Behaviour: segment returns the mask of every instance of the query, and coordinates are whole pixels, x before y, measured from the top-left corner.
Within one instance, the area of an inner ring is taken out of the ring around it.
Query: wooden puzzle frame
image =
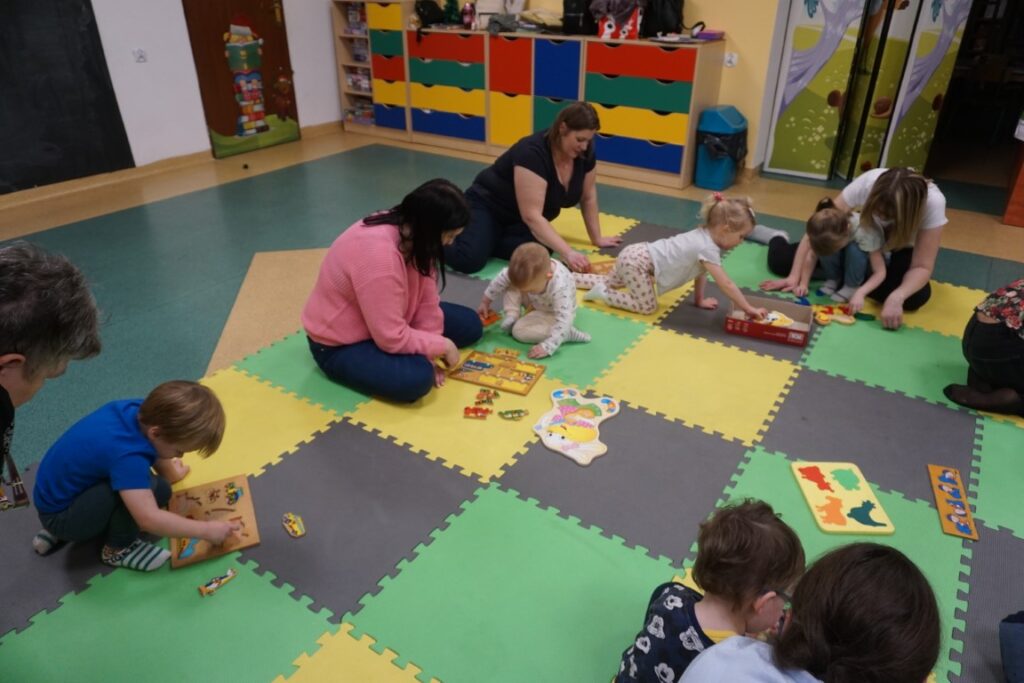
[[[238,521],[241,525],[241,538],[230,538],[222,546],[214,546],[206,540],[186,537],[170,537],[171,567],[176,568],[186,566],[259,544],[260,540],[248,476],[239,475],[174,492],[168,506],[168,510],[184,517],[201,521]]]
[[[451,378],[486,387],[521,395],[527,395],[544,373],[545,366],[521,360],[509,354],[488,353],[474,350],[455,368],[448,373]]]

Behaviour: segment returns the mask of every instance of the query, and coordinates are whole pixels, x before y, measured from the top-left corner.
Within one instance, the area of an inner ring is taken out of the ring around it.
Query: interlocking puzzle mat
[[[525,361],[507,354],[486,353],[473,350],[460,364],[449,373],[450,378],[521,395],[528,394],[544,372],[544,366],[536,363]]]
[[[584,469],[546,449],[532,430],[533,421],[463,420],[478,387],[454,380],[412,405],[389,404],[330,383],[311,361],[304,335],[295,334],[203,380],[218,392],[229,418],[222,450],[206,460],[189,455],[188,487],[242,473],[249,476],[264,534],[260,545],[198,565],[146,574],[105,568],[95,546],[73,545],[40,559],[28,543],[38,524],[32,508],[0,515],[0,542],[4,555],[0,650],[4,680],[137,681],[137,669],[109,665],[128,650],[147,662],[147,680],[176,682],[197,672],[210,680],[493,681],[607,681],[641,622],[650,590],[693,564],[698,524],[719,504],[749,496],[767,500],[799,534],[809,559],[846,542],[863,539],[894,545],[919,564],[935,590],[943,622],[937,680],[971,683],[999,678],[998,621],[1021,606],[1008,601],[1006,587],[1019,584],[1024,558],[1024,526],[1017,501],[1024,482],[1024,422],[967,411],[944,402],[941,386],[966,377],[958,336],[976,290],[939,282],[933,302],[894,334],[872,321],[819,329],[804,354],[782,355],[787,347],[721,334],[677,291],[654,316],[634,316],[584,302],[576,323],[595,337],[590,344],[565,344],[555,356],[537,361],[545,373],[526,397],[502,392],[501,407],[528,409],[533,417],[550,409],[550,392],[562,386],[618,400],[621,413],[601,427],[609,452]],[[824,460],[856,462],[896,530],[892,535],[840,535],[821,532],[792,475],[793,462]],[[969,490],[981,541],[965,541],[942,533],[925,470],[929,461],[957,468]],[[744,243],[725,258],[729,275],[753,292],[767,275],[765,247]],[[483,275],[450,277],[443,298],[475,306],[486,283]],[[649,223],[622,222],[624,242],[647,241],[678,232]],[[239,576],[210,598],[199,598],[195,588],[230,568]],[[473,351],[527,347],[489,328]],[[302,515],[308,535],[294,540],[279,525],[283,511]],[[84,640],[81,633],[101,631],[108,637]],[[589,255],[606,261],[616,250]]]
[[[174,492],[168,505],[168,510],[184,517],[200,521],[215,521],[234,522],[240,526],[237,536],[230,537],[221,545],[217,546],[202,538],[178,537],[170,539],[172,567],[177,568],[217,557],[258,544],[260,539],[254,508],[253,498],[248,477],[238,475],[218,481],[207,483]]]
[[[820,529],[828,533],[851,534],[891,534],[896,530],[878,501],[860,470],[855,464],[847,462],[793,462],[791,468],[795,479]]]

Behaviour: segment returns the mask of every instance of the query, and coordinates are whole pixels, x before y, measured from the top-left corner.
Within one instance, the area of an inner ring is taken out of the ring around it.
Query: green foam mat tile
[[[956,408],[941,392],[947,384],[961,382],[966,369],[962,353],[960,339],[905,326],[896,331],[885,330],[879,320],[859,322],[850,326],[831,325],[816,336],[802,362],[805,366],[827,373]]]
[[[978,474],[970,488],[976,507],[976,516],[990,526],[1008,528],[1016,537],[1024,539],[1024,516],[1021,511],[1020,498],[1024,483],[1024,430],[1012,423],[997,420],[984,416],[979,416],[979,437],[975,451]]]
[[[963,619],[957,617],[957,610],[964,610],[966,605],[957,592],[967,590],[967,586],[961,579],[961,571],[966,572],[962,540],[942,533],[937,512],[929,505],[920,501],[911,501],[895,493],[884,492],[872,485],[880,504],[894,524],[896,532],[888,536],[864,536],[848,534],[827,534],[820,531],[791,471],[791,460],[784,455],[754,448],[734,479],[734,485],[725,491],[726,500],[756,498],[768,502],[799,535],[809,563],[828,550],[853,542],[864,541],[885,544],[899,549],[918,565],[931,583],[939,605],[943,639],[936,671],[941,672],[939,680],[945,680],[945,672],[959,672],[959,664],[950,660],[950,649],[961,650],[960,643],[954,641],[954,627],[963,631]]]
[[[317,366],[311,354],[305,333],[300,331],[254,353],[235,364],[236,368],[316,404],[342,415],[350,412],[360,404],[368,401],[370,397],[328,379]]]
[[[552,509],[542,509],[492,485],[471,501],[427,547],[417,549],[418,557],[410,563],[400,563],[398,577],[381,581],[382,591],[367,600],[362,610],[349,619],[360,632],[373,634],[380,646],[390,648],[423,669],[425,675],[439,677],[447,683],[550,681],[608,681],[617,671],[621,652],[630,644],[644,612],[651,589],[677,572],[667,559],[658,560],[602,536],[597,528],[584,529],[575,518],[563,519]]]
[[[295,670],[291,663],[304,652],[316,649],[316,639],[330,627],[327,610],[315,615],[285,590],[270,585],[274,575],[257,576],[250,565],[238,563],[236,554],[171,571],[167,566],[149,574],[122,569],[92,580],[86,591],[66,596],[57,612],[38,615],[28,630],[0,640],[0,655],[4,681],[175,681],[198,680],[221,681],[266,681]],[[196,588],[231,568],[239,574],[212,596],[201,597]]]
[[[593,341],[585,343],[566,342],[551,356],[534,361],[546,366],[544,377],[584,388],[591,386],[601,374],[605,372],[611,364],[648,331],[649,327],[643,323],[585,307],[578,307],[575,322],[576,327],[590,334]],[[533,345],[516,341],[511,335],[501,331],[500,325],[496,324],[489,327],[475,348],[488,352],[497,347],[513,348],[519,350],[523,359],[527,359],[526,354]]]
[[[774,279],[778,277],[769,270],[767,264],[767,247],[756,243],[744,242],[733,249],[723,258],[722,267],[728,275],[738,286],[752,290],[758,290],[761,282],[767,279]]]

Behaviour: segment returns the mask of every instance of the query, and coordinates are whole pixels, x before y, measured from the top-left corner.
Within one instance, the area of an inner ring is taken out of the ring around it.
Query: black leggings
[[[973,313],[964,331],[962,346],[964,356],[968,363],[971,379],[989,385],[993,389],[1009,388],[1014,390],[1024,398],[1024,341],[1017,332],[1001,322],[995,323],[979,322]]]
[[[471,215],[469,224],[450,246],[445,247],[444,252],[445,264],[454,270],[469,274],[475,273],[484,268],[489,258],[493,257],[509,259],[513,251],[521,244],[535,240],[529,228],[521,221],[513,220],[499,214],[488,199],[472,187],[465,192]]]
[[[868,295],[872,299],[881,303],[901,284],[911,265],[913,254],[913,248],[909,247],[892,252],[886,271],[886,277],[880,285]],[[798,246],[796,243],[790,243],[782,237],[776,237],[768,243],[768,268],[775,274],[783,277],[788,276],[791,271]],[[930,299],[931,293],[930,283],[926,283],[923,287],[905,300],[903,307],[904,311],[913,311],[918,309]],[[822,275],[820,266],[817,266],[812,277],[819,280]]]

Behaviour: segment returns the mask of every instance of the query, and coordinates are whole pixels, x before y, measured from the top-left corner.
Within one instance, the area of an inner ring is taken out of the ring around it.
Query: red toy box
[[[725,330],[730,333],[802,347],[807,345],[812,332],[813,318],[813,309],[809,306],[805,306],[775,298],[748,296],[747,299],[752,306],[765,308],[771,311],[776,311],[793,320],[792,324],[786,327],[750,320],[744,312],[732,306],[726,319]]]

